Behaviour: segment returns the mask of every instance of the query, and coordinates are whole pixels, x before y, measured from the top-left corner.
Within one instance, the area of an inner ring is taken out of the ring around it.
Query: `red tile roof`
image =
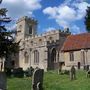
[[[73,51],[82,49],[86,49],[90,48],[90,33],[82,33],[84,34],[73,35],[69,35],[63,45],[61,49],[61,51],[65,51],[63,52],[69,51]]]

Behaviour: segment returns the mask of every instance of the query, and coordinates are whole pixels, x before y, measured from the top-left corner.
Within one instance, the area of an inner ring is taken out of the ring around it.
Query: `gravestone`
[[[89,69],[89,65],[86,65],[86,71],[90,70]]]
[[[61,68],[58,69],[58,74],[61,74]]]
[[[58,74],[60,74],[62,70],[62,66],[60,62],[59,65]]]
[[[76,70],[74,66],[72,66],[70,72],[70,80],[75,80],[76,78]]]
[[[86,77],[89,78],[90,78],[90,71],[89,69],[86,73]]]
[[[42,69],[36,68],[33,74],[32,79],[32,90],[43,90],[43,80],[44,70]]]
[[[6,89],[7,87],[7,81],[6,74],[4,72],[0,72],[0,90],[8,90]]]

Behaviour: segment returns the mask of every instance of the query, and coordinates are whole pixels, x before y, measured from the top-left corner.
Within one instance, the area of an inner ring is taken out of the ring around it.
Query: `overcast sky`
[[[23,16],[26,16],[33,17],[38,20],[38,33],[41,33],[55,29],[60,29],[64,30],[63,29],[68,27],[73,34],[76,34],[85,32],[84,18],[86,13],[86,10],[87,6],[90,6],[90,0],[3,0],[3,1],[0,7],[6,7],[8,10],[8,17],[9,15],[12,19],[12,23],[9,28],[15,28],[15,23],[17,19]]]

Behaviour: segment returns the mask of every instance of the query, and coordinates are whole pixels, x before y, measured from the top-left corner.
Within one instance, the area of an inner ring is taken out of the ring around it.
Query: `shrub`
[[[20,78],[24,77],[24,72],[22,68],[16,68],[18,69],[13,69],[13,76],[16,77]]]
[[[35,68],[32,67],[28,68],[25,72],[25,76],[30,77],[32,77],[34,69]]]
[[[6,76],[8,77],[12,77],[10,76],[12,75],[11,68],[6,68],[6,72],[5,70],[6,74]]]
[[[64,74],[69,75],[69,70],[63,70],[63,72],[62,70],[60,74],[63,75]]]

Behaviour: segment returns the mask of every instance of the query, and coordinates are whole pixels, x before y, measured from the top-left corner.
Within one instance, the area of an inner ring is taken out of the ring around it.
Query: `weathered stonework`
[[[70,69],[70,68],[73,64],[78,70],[79,63],[80,65],[80,67],[83,68],[83,66],[90,65],[90,49],[84,50],[85,49],[81,49],[83,50],[73,51],[74,60],[72,61],[70,61],[70,52],[63,52],[59,54],[62,54],[63,59],[63,61],[61,57],[61,59],[64,63],[65,61],[65,65],[64,69]],[[83,55],[83,53],[84,53],[84,54]]]
[[[80,33],[82,34],[73,35],[69,35],[63,45],[60,51],[60,57],[61,57],[59,61],[62,62],[60,61],[64,62],[64,69],[69,69],[72,67],[70,66],[75,66],[75,68],[80,69],[82,68],[88,70],[90,65],[90,33]]]
[[[17,59],[16,58],[15,62],[16,67],[21,67],[25,70],[29,67],[31,66],[35,68],[36,67],[38,67],[44,69],[45,71],[49,69],[54,69],[58,68],[59,56],[59,51],[64,42],[66,38],[70,33],[66,31],[55,30],[48,32],[44,33],[41,35],[37,35],[37,31],[36,29],[37,25],[37,21],[31,18],[29,18],[26,16],[21,18],[17,21],[17,30],[18,32],[16,36],[16,41],[20,41],[21,39],[20,46],[19,44],[20,48],[20,49]]]

